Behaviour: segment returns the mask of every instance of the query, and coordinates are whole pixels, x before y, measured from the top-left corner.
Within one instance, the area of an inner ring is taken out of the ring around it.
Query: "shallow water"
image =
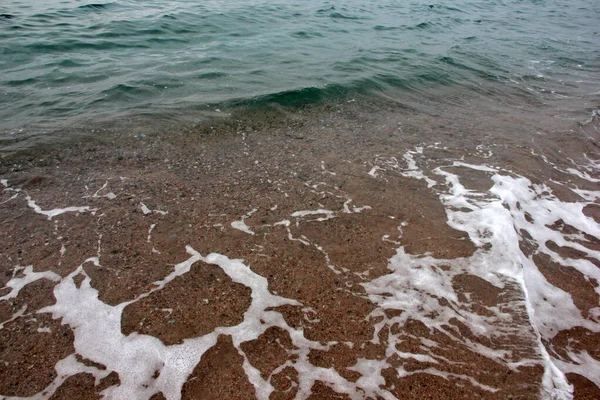
[[[349,94],[355,91],[402,100],[408,94],[418,94],[440,87],[454,87],[468,97],[471,90],[502,100],[508,90],[523,97],[522,101],[561,101],[572,98],[597,101],[600,96],[598,3],[585,1],[447,1],[435,2],[383,0],[366,4],[356,1],[307,1],[297,5],[286,1],[209,1],[200,3],[187,1],[123,1],[100,3],[81,1],[6,1],[0,5],[0,122],[6,140],[27,134],[25,127],[42,131],[138,114],[193,113],[206,104],[261,101],[297,105]]]
[[[600,149],[598,4],[575,1],[421,3],[382,1],[372,4],[309,1],[297,6],[279,2],[118,2],[101,5],[68,1],[50,3],[8,3],[2,6],[2,81],[0,191],[0,398],[90,398],[100,393],[107,398],[166,399],[245,396],[249,398],[459,398],[568,400],[600,397]]]

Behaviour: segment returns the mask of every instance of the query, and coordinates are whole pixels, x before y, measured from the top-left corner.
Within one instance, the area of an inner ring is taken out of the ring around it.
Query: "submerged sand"
[[[261,116],[222,120],[215,119],[186,129],[165,127],[155,135],[139,128],[104,133],[108,141],[80,139],[43,151],[7,156],[2,160],[0,202],[0,392],[5,398],[226,399],[344,399],[348,398],[415,399],[600,398],[599,226],[598,121],[579,124],[568,121],[555,128],[511,109],[503,113],[484,107],[457,115],[452,107],[432,113],[360,101]]]

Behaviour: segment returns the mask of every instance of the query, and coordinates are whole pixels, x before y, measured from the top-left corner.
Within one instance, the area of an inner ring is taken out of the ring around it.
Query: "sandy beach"
[[[81,137],[64,145],[6,155],[2,160],[0,203],[0,394],[6,398],[123,399],[359,399],[567,399],[594,399],[600,397],[597,369],[600,362],[598,312],[599,221],[597,156],[598,120],[543,131],[533,140],[510,128],[539,124],[520,114],[499,113],[491,106],[456,119],[453,108],[427,113],[392,104],[352,100],[291,111],[275,108],[258,115],[252,109],[178,129],[135,124],[119,129],[105,127],[104,140]],[[467,129],[484,133],[466,138]]]

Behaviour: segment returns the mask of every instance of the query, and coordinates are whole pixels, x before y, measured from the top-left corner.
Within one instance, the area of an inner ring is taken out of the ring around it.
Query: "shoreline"
[[[395,103],[359,101],[317,105],[294,113],[278,107],[259,117],[250,109],[247,120],[235,116],[216,125],[207,121],[183,131],[163,127],[141,138],[145,126],[96,141],[84,138],[61,154],[42,149],[43,158],[25,154],[2,157],[0,174],[4,187],[0,199],[2,286],[0,297],[4,365],[0,363],[0,395],[31,396],[51,388],[58,398],[92,398],[102,392],[110,398],[198,398],[353,398],[359,395],[406,398],[507,398],[569,398],[569,384],[575,384],[575,399],[597,396],[600,390],[572,361],[587,353],[586,367],[599,367],[596,275],[600,214],[597,161],[598,122],[551,131],[552,124],[535,125],[543,118],[510,108],[499,114],[493,103],[470,109],[468,103],[425,114]],[[549,327],[554,315],[565,317],[563,310],[581,312],[582,320],[570,316]],[[569,381],[551,368],[559,358]],[[539,273],[549,285],[537,285],[529,278]],[[562,293],[569,293],[573,308]]]

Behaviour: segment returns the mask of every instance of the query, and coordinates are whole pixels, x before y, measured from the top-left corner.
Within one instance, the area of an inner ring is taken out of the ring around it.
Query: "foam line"
[[[596,384],[596,386],[600,387],[600,376],[597,372],[597,368],[598,360],[590,356],[590,354],[586,351],[579,352],[569,351],[568,350],[569,362],[559,359],[554,358],[554,363],[563,371],[566,373],[576,373],[585,377]]]
[[[13,200],[19,196],[19,193],[16,193],[8,199],[0,203],[0,204],[4,204],[9,202],[9,201]]]
[[[526,231],[539,247],[538,251],[550,255],[555,262],[575,268],[588,278],[599,279],[600,271],[587,260],[564,259],[547,247],[547,243],[553,242],[560,246],[568,246],[583,252],[598,260],[600,253],[567,239],[568,236],[549,228],[559,220],[589,235],[600,238],[600,228],[596,222],[583,214],[584,203],[568,203],[559,201],[545,185],[535,185],[525,177],[504,175],[487,167],[481,169],[461,162],[460,166],[491,172],[494,185],[489,192],[498,200],[475,200],[475,196],[460,185],[458,176],[439,170],[439,174],[446,176],[446,181],[450,188],[451,195],[441,196],[448,207],[449,225],[468,232],[472,241],[478,245],[489,243],[506,253],[506,258],[515,261],[516,268],[503,268],[498,271],[512,277],[522,285],[532,325],[539,336],[540,352],[545,365],[544,387],[547,394],[556,398],[567,399],[572,397],[571,388],[564,376],[564,371],[569,371],[564,361],[552,358],[540,340],[551,340],[559,331],[581,326],[594,332],[600,331],[600,324],[596,321],[584,318],[574,304],[570,294],[549,283],[530,257],[526,257],[520,250],[518,232]],[[587,369],[600,377],[600,362],[587,364]],[[487,223],[482,215],[490,211],[500,217]],[[459,207],[465,207],[474,211],[469,213],[452,210]],[[579,362],[575,356],[572,366]]]
[[[3,329],[6,324],[11,322],[25,315],[25,313],[27,309],[27,305],[23,305],[18,311],[11,316],[11,318],[1,323],[0,324],[0,330]]]
[[[71,376],[80,373],[88,373],[94,376],[96,385],[98,385],[102,379],[109,375],[111,371],[105,370],[100,370],[92,366],[87,366],[77,360],[75,354],[71,354],[58,362],[55,366],[55,370],[57,375],[53,382],[41,392],[31,397],[2,397],[4,400],[47,400],[51,398],[59,387]]]
[[[309,210],[297,211],[292,213],[291,216],[297,218],[303,218],[307,216],[316,215],[324,215],[324,217],[320,217],[312,221],[316,221],[320,222],[335,218],[335,214],[333,211],[329,210],[321,209],[317,209],[319,210]]]
[[[329,174],[333,176],[336,176],[336,173],[334,172],[332,172],[326,169],[324,161],[321,161],[321,170],[325,173]]]
[[[430,188],[436,185],[437,182],[428,177],[424,175],[423,171],[418,168],[414,156],[416,154],[423,154],[423,147],[418,147],[413,151],[408,151],[403,155],[403,159],[407,162],[407,168],[400,173],[406,177],[410,177],[427,181],[427,187]]]
[[[164,215],[168,214],[168,212],[167,211],[157,210],[158,209],[153,210],[149,209],[143,202],[140,202],[140,208],[145,216],[146,215],[153,213]]]
[[[377,171],[393,171],[405,177],[423,180],[427,183],[427,187],[430,188],[438,184],[436,181],[425,175],[423,171],[418,167],[414,155],[423,153],[423,147],[418,147],[413,151],[406,151],[401,158],[406,162],[407,167],[401,167],[400,163],[396,157],[390,157],[386,158],[379,156],[375,157],[374,165],[368,174],[376,179],[378,176]]]
[[[40,279],[48,279],[57,282],[61,280],[61,277],[57,274],[51,271],[37,272],[32,271],[34,266],[30,265],[25,267],[23,271],[24,277],[14,277],[6,283],[5,287],[11,288],[11,291],[7,294],[0,297],[0,301],[7,300],[12,298],[16,298],[21,290],[23,288],[27,285]]]
[[[372,168],[367,174],[375,178],[378,176],[377,171],[382,170],[384,170],[378,166],[373,166]]]
[[[352,201],[352,199],[348,199],[343,203],[343,207],[344,213],[348,213],[349,214],[353,212],[350,210],[349,205]]]
[[[573,168],[567,168],[567,172],[582,179],[586,180],[590,182],[596,183],[600,182],[600,179],[596,179],[592,177],[587,173],[586,172],[582,172]]]
[[[110,192],[104,195],[99,195],[99,193],[105,189],[108,185],[108,181],[106,181],[103,186],[96,191],[93,195],[89,196],[83,196],[83,198],[100,198],[104,197],[109,199],[110,200],[114,200],[117,196],[112,192]]]
[[[467,232],[471,240],[477,245],[491,244],[493,250],[510,263],[497,263],[497,272],[518,282],[522,289],[526,300],[525,304],[533,327],[538,337],[538,346],[545,371],[543,381],[544,392],[551,397],[565,399],[572,397],[572,388],[568,383],[563,373],[555,366],[541,340],[548,331],[539,329],[547,324],[535,318],[544,314],[536,311],[535,306],[540,304],[537,300],[540,296],[540,288],[544,285],[544,293],[559,295],[563,302],[561,306],[566,310],[565,316],[573,312],[580,314],[574,306],[569,295],[548,284],[535,265],[523,255],[519,247],[519,238],[514,226],[516,203],[523,204],[523,200],[531,195],[530,181],[522,177],[516,178],[495,173],[492,178],[496,185],[489,192],[501,198],[482,200],[468,198],[469,191],[464,190],[457,175],[438,169],[437,173],[445,176],[451,191],[450,195],[441,196],[444,203],[452,208],[447,208],[450,226]],[[556,310],[546,308],[544,318],[550,318],[556,321]],[[466,207],[474,210],[468,213],[452,210],[456,207]],[[505,192],[498,189],[506,184]],[[508,201],[508,196],[513,196],[513,202]],[[507,201],[510,209],[506,210]]]
[[[552,359],[542,341],[550,340],[560,331],[582,326],[594,332],[600,331],[598,320],[584,318],[574,304],[570,294],[550,284],[531,259],[523,254],[519,245],[521,232],[526,231],[539,247],[538,251],[549,255],[555,262],[575,268],[590,279],[600,279],[600,272],[594,264],[584,259],[566,259],[548,248],[548,243],[570,247],[587,254],[591,258],[600,259],[600,253],[574,241],[585,239],[583,235],[567,235],[549,228],[559,220],[588,235],[600,238],[600,226],[591,218],[582,214],[586,203],[567,203],[559,201],[548,187],[534,184],[524,177],[488,166],[455,161],[451,166],[471,169],[487,173],[494,185],[489,192],[482,193],[466,189],[462,183],[459,175],[438,167],[432,171],[443,178],[448,191],[440,192],[440,199],[445,207],[449,224],[452,228],[466,232],[471,240],[479,249],[468,259],[438,260],[428,256],[410,256],[400,246],[387,267],[393,272],[363,284],[370,300],[378,306],[371,316],[383,319],[376,326],[373,342],[379,342],[378,334],[384,327],[396,323],[403,324],[409,319],[416,319],[466,345],[473,351],[513,368],[519,363],[544,365],[542,398],[572,399],[572,389],[565,377],[564,361]],[[485,317],[468,311],[457,297],[452,286],[452,278],[460,273],[475,275],[500,288],[505,288],[507,283],[517,283],[522,289],[523,297],[501,307],[486,307],[491,313]],[[514,359],[511,351],[488,348],[457,335],[445,328],[451,319],[455,318],[467,325],[474,333],[489,337],[502,337],[517,334],[527,337],[531,335],[528,327],[514,327],[511,316],[500,309],[515,309],[526,308],[538,345],[538,355],[530,360]],[[402,169],[394,157],[376,159],[378,168],[398,172],[404,176],[429,180],[418,167],[415,156],[422,151],[418,149],[403,154],[409,168]],[[587,369],[600,377],[600,363],[572,352],[572,367],[585,360]],[[399,317],[387,318],[384,309],[399,309],[404,311]],[[393,346],[398,337],[391,335],[388,353],[401,356]],[[585,191],[584,198],[596,200],[600,192]],[[456,377],[488,390],[468,377]],[[437,298],[444,298],[450,305],[441,306]],[[594,181],[588,174],[575,174],[585,179]],[[448,271],[439,267],[443,265],[451,267]],[[450,375],[442,371],[446,378]]]
[[[270,327],[275,325],[289,331],[295,345],[299,347],[324,349],[323,345],[306,340],[301,331],[297,331],[288,326],[280,313],[266,310],[284,305],[300,306],[300,302],[271,294],[268,289],[268,280],[253,272],[240,260],[234,260],[219,254],[210,254],[205,257],[188,246],[187,250],[190,258],[176,265],[171,273],[163,279],[156,282],[153,289],[133,300],[111,307],[98,299],[98,293],[91,285],[91,279],[84,270],[84,264],[91,263],[98,265],[98,257],[89,258],[54,288],[56,303],[39,311],[52,313],[53,317],[71,326],[75,337],[74,343],[77,353],[86,358],[105,365],[109,371],[117,371],[122,384],[108,389],[102,393],[108,398],[146,399],[161,390],[168,399],[179,399],[182,386],[205,352],[216,343],[217,337],[221,334],[231,335],[234,345],[239,349],[242,342],[255,339]],[[250,288],[252,301],[240,324],[232,327],[219,327],[209,334],[196,338],[185,340],[183,344],[166,346],[157,338],[135,333],[125,337],[121,332],[121,315],[126,306],[164,287],[175,278],[184,274],[199,260],[219,266],[232,280]],[[246,360],[243,365],[247,375],[256,388],[259,398],[267,399],[273,389],[268,380],[264,380]],[[330,373],[330,380],[340,386],[344,380],[339,375]],[[74,281],[76,275],[85,277],[78,288]],[[156,370],[161,374],[156,380],[151,378]]]
[[[147,239],[147,243],[150,243],[151,241],[152,236],[152,232],[156,226],[158,224],[151,224],[151,225],[148,231]]]
[[[81,213],[86,212],[90,212],[94,213],[97,209],[91,209],[87,206],[79,207],[72,207],[60,208],[49,210],[42,210],[30,196],[27,196],[26,198],[28,206],[29,207],[39,214],[44,215],[50,220],[54,217],[65,213],[72,212]]]
[[[267,279],[255,273],[241,261],[214,253],[203,256],[188,245],[186,249],[190,258],[174,266],[173,271],[163,279],[154,283],[154,288],[135,299],[115,306],[107,305],[98,299],[98,292],[91,285],[91,279],[85,272],[84,265],[89,262],[99,266],[99,259],[95,257],[89,258],[57,285],[54,290],[56,303],[39,311],[52,313],[53,317],[70,326],[74,334],[74,345],[77,353],[85,358],[107,366],[106,374],[115,370],[119,375],[120,385],[108,388],[101,394],[107,398],[147,399],[160,390],[168,400],[180,399],[182,386],[207,350],[216,344],[218,336],[222,334],[231,336],[233,344],[244,359],[243,368],[250,382],[254,385],[258,399],[268,399],[274,390],[270,378],[287,365],[298,371],[298,399],[308,398],[315,381],[320,380],[340,393],[346,393],[353,399],[362,399],[365,395],[392,398],[388,392],[375,386],[359,389],[356,384],[345,379],[332,369],[314,367],[309,361],[309,349],[328,350],[330,345],[336,343],[323,344],[305,339],[302,329],[294,329],[288,325],[281,314],[272,309],[283,305],[302,306],[298,301],[274,295],[269,292]],[[251,304],[244,314],[244,320],[236,326],[218,327],[212,332],[203,336],[184,340],[182,344],[167,346],[155,337],[134,333],[126,336],[121,333],[121,317],[125,307],[163,288],[174,279],[187,273],[198,260],[218,266],[235,282],[242,284],[251,289]],[[256,339],[269,328],[275,326],[280,327],[288,332],[293,344],[293,349],[287,351],[297,357],[294,362],[288,361],[277,369],[265,380],[249,362],[241,347],[241,343]],[[59,376],[50,386],[32,398],[40,398],[54,392],[68,376],[81,372],[89,372],[85,366],[73,362],[68,358],[56,365]],[[78,287],[74,281],[77,276],[84,276],[83,280]],[[160,372],[158,378],[152,378],[156,371]]]

